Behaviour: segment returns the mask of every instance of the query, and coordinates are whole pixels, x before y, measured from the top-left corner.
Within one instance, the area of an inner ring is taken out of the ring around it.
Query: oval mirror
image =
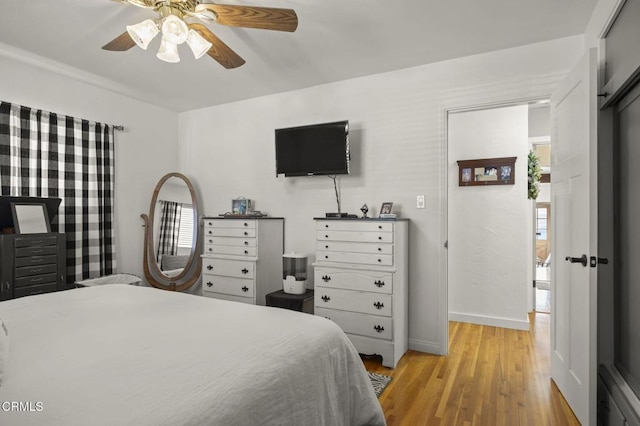
[[[169,173],[160,179],[154,190],[148,215],[142,214],[142,218],[145,223],[144,266],[145,277],[151,286],[172,291],[183,291],[191,287],[199,278],[201,270],[201,259],[199,255],[201,250],[200,226],[198,212],[198,200],[193,186],[187,177],[179,173]]]

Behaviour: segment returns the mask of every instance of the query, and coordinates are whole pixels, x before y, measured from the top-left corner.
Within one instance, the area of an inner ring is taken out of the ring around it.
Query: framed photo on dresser
[[[45,203],[21,203],[15,202],[11,204],[14,226],[16,234],[26,234],[47,233],[51,232],[48,217],[47,208]]]

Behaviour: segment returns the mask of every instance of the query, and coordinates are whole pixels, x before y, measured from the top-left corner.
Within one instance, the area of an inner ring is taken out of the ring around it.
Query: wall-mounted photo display
[[[457,161],[459,168],[459,186],[501,185],[510,184],[515,184],[515,162],[518,157],[505,157],[501,158],[478,159],[470,160],[461,160]]]

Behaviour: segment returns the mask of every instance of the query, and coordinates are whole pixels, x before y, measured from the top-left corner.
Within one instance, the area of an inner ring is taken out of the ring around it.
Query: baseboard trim
[[[513,329],[528,331],[529,329],[529,320],[523,321],[512,319],[469,314],[450,312],[448,316],[450,321],[454,321],[490,326]]]
[[[434,342],[422,341],[414,339],[409,339],[408,345],[410,350],[432,354],[441,355],[446,355],[446,347],[444,351],[438,343]]]

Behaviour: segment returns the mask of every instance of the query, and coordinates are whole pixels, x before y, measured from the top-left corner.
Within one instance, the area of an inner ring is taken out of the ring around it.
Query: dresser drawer
[[[53,292],[57,290],[57,285],[54,283],[50,283],[48,284],[36,285],[24,287],[17,287],[15,290],[15,297],[21,297],[26,296],[46,293]]]
[[[244,297],[227,294],[214,292],[203,290],[202,296],[223,300],[232,301],[249,304],[255,304],[255,299],[252,297]]]
[[[331,241],[318,241],[316,244],[316,250],[321,252],[324,251],[331,251],[348,252],[361,253],[393,254],[393,245],[388,243],[361,243],[353,242]]]
[[[365,336],[389,340],[393,338],[392,326],[393,324],[391,317],[382,317],[344,311],[315,307],[314,314],[330,319],[340,326],[345,332]]]
[[[205,244],[225,245],[232,246],[252,247],[256,247],[256,238],[252,237],[242,238],[234,237],[209,236],[205,238]]]
[[[326,262],[353,263],[357,264],[374,265],[393,266],[393,255],[375,254],[344,252],[323,251],[317,253],[317,260]]]
[[[250,279],[254,278],[255,263],[250,261],[224,259],[206,258],[203,259],[203,270],[205,274],[209,275],[213,274],[223,276]]]
[[[24,257],[36,256],[57,255],[57,246],[30,246],[26,247],[16,248],[15,258]]]
[[[230,277],[226,277],[215,275],[203,274],[203,291],[208,292],[212,292],[232,295],[246,297],[253,297],[255,285],[254,280]]]
[[[256,247],[248,247],[234,246],[218,245],[206,244],[204,252],[206,254],[222,254],[244,256],[250,256],[255,257],[257,252]]]
[[[317,231],[317,241],[337,241],[358,242],[375,243],[373,242],[382,243],[393,243],[393,234],[384,232],[367,232],[345,231]]]
[[[248,229],[240,228],[205,228],[205,237],[214,236],[227,237],[250,238],[255,238],[256,234],[256,228],[246,228]]]
[[[388,316],[392,316],[392,296],[388,294],[361,292],[323,287],[316,287],[314,299],[315,305],[317,307],[329,308],[375,315]]]
[[[25,267],[15,268],[15,277],[17,278],[29,276],[48,274],[56,274],[57,270],[57,264],[48,264],[46,265],[37,265]]]
[[[334,268],[330,268],[321,266],[316,266],[314,270],[314,281],[316,289],[327,287],[347,289],[361,291],[384,293],[389,294],[393,294],[393,273],[387,272],[363,271]]]
[[[49,256],[36,256],[28,257],[16,258],[14,262],[16,268],[28,266],[36,266],[50,264],[57,264],[57,256],[53,255]]]
[[[256,220],[246,220],[230,219],[216,220],[206,219],[204,225],[205,229],[212,228],[231,228],[256,229]]]
[[[57,284],[57,277],[55,272],[51,274],[31,276],[20,278],[15,279],[16,292],[18,287],[23,287],[37,285],[53,284],[55,288]]]
[[[15,247],[18,248],[26,247],[30,247],[55,246],[57,243],[57,237],[53,236],[45,236],[41,237],[30,238],[22,237],[15,237]]]
[[[381,232],[393,232],[393,223],[387,222],[363,221],[362,222],[349,220],[345,221],[327,221],[319,220],[317,223],[317,231],[324,230],[351,231],[362,232],[372,232],[376,231]]]

